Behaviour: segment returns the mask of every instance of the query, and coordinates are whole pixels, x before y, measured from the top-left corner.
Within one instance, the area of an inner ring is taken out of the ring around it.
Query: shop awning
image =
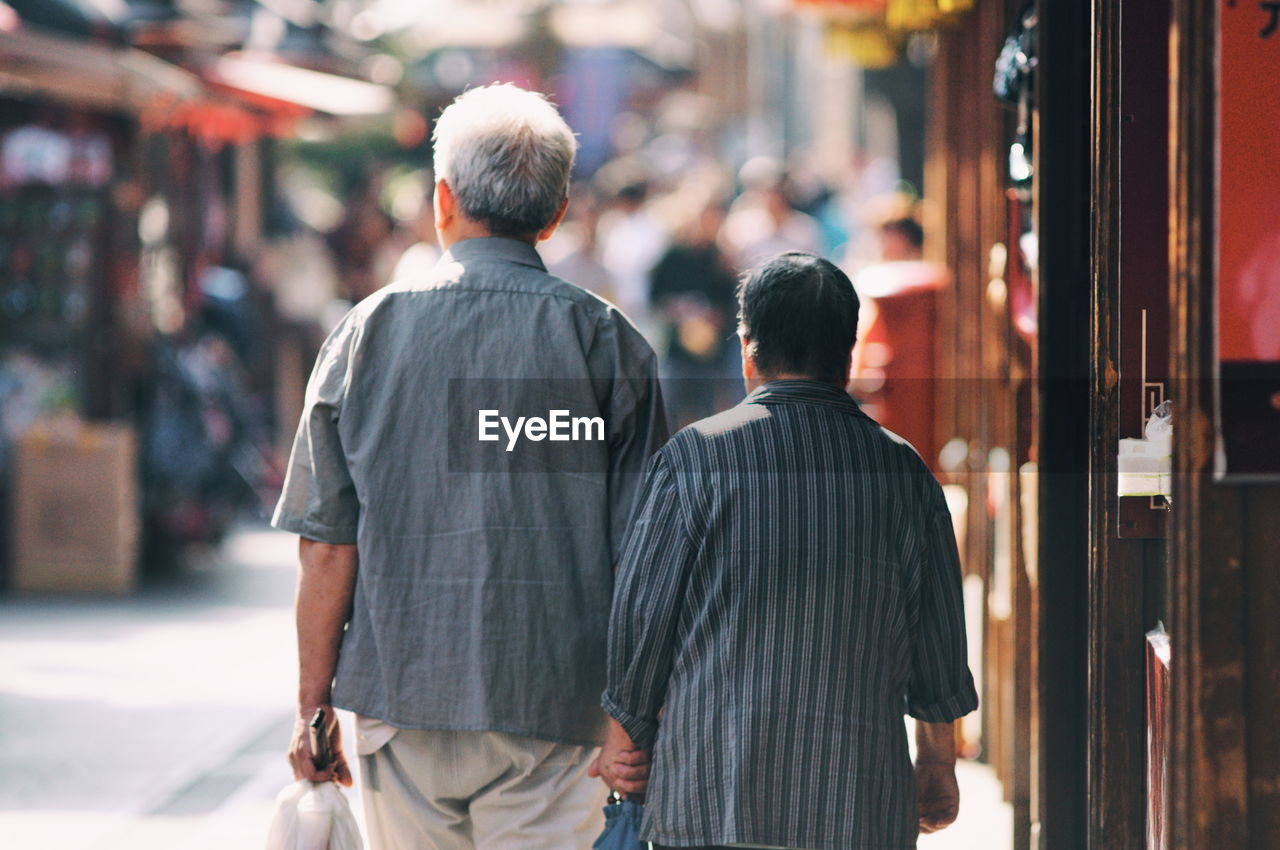
[[[244,94],[278,104],[289,104],[336,116],[374,116],[389,113],[396,106],[395,94],[388,87],[340,76],[287,65],[268,58],[237,54],[217,58],[207,70],[207,78],[211,82]]]
[[[66,103],[107,110],[140,111],[153,107],[158,103],[172,103],[198,98],[203,92],[201,81],[195,75],[140,50],[86,43],[27,25],[11,30],[0,30],[0,93],[43,95],[55,97]]]
[[[27,23],[50,30],[86,37],[104,38],[117,43],[124,43],[121,27],[129,11],[127,3],[122,0],[5,0],[5,4],[11,8]]]
[[[686,69],[692,66],[696,54],[695,21],[690,14],[674,14],[672,10],[650,0],[614,0],[600,3],[559,5],[551,8],[550,28],[562,44],[573,47],[606,47],[631,49],[666,69]]]
[[[548,4],[546,22],[551,32],[563,46],[622,48],[649,55],[656,63],[665,67],[674,63],[662,60],[671,55],[678,56],[678,65],[687,66],[695,50],[694,18],[683,3],[663,3],[656,0],[593,0],[582,2]],[[537,34],[530,11],[539,4],[523,0],[500,0],[490,3],[440,3],[448,12],[420,15],[420,20],[402,25],[404,40],[412,53],[427,53],[448,48],[501,50],[513,48]]]

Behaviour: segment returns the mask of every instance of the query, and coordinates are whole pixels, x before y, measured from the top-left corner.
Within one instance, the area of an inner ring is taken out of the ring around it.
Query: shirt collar
[[[454,244],[441,256],[441,264],[472,259],[494,259],[529,266],[542,271],[547,270],[535,247],[523,241],[499,237],[481,237],[464,240]]]
[[[769,381],[756,388],[745,399],[745,403],[778,404],[811,404],[836,408],[852,415],[869,418],[852,398],[842,389],[832,384],[810,380],[784,379]]]

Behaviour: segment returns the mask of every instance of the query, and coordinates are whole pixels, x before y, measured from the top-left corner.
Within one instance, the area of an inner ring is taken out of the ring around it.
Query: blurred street
[[[208,555],[202,569],[122,600],[41,600],[8,597],[0,606],[0,717],[0,741],[7,767],[0,776],[0,829],[10,846],[56,850],[83,848],[255,847],[264,840],[274,795],[291,777],[283,756],[295,687],[291,606],[295,537],[250,529],[234,535],[222,550]]]
[[[920,848],[1280,848],[1280,629],[1280,450],[1280,179],[1264,129],[1280,126],[1280,2],[1027,0],[0,0],[0,848],[262,848],[278,791],[292,780],[285,758],[297,686],[293,603],[297,538],[266,529],[284,485],[315,362],[346,314],[380,292],[435,287],[460,235],[541,236],[535,247],[548,272],[616,306],[651,347],[671,433],[739,404],[752,344],[738,299],[742,276],[783,253],[811,254],[837,266],[858,293],[857,334],[843,388],[865,414],[912,446],[944,489],[960,557],[969,661],[981,705],[957,722],[962,816]],[[576,140],[557,226],[516,234],[504,215],[446,237],[460,179],[453,145],[443,111],[464,94],[494,83],[539,93],[555,107]],[[521,345],[495,320],[496,342],[466,348],[468,374],[517,377],[569,335],[545,330]],[[490,367],[485,351],[513,353]]]
[[[275,794],[291,779],[283,754],[289,733],[295,684],[292,606],[295,539],[292,535],[251,527],[239,529],[221,549],[205,555],[200,568],[122,600],[11,598],[0,601],[0,747],[6,755],[0,778],[0,830],[8,846],[46,850],[159,850],[163,848],[253,848],[264,842]],[[921,847],[997,850],[1010,846],[1011,817],[989,768],[965,762],[961,765],[962,815],[956,826],[921,840]],[[349,797],[359,816],[358,796]]]

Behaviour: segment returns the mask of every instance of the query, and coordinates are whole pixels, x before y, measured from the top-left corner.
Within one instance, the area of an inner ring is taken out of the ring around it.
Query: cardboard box
[[[12,583],[15,590],[128,593],[136,582],[140,525],[136,463],[137,441],[131,426],[65,421],[38,423],[17,440],[13,481]]]

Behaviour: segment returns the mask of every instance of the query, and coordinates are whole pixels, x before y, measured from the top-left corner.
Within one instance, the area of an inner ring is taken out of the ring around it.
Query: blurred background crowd
[[[326,333],[349,306],[392,280],[423,274],[438,258],[432,219],[431,126],[443,105],[469,86],[504,80],[546,93],[563,111],[580,140],[569,219],[541,251],[552,271],[618,304],[660,353],[672,425],[683,425],[741,398],[734,292],[738,275],[764,258],[791,249],[829,256],[881,295],[937,286],[946,274],[921,262],[924,70],[931,47],[927,19],[914,31],[833,30],[831,20],[780,0],[7,0],[0,5],[0,475],[19,545],[61,547],[60,564],[76,555],[56,516],[75,516],[87,561],[112,551],[119,568],[67,580],[128,587],[139,550],[146,569],[166,569],[192,544],[216,543],[236,518],[272,503],[311,361]],[[72,445],[64,454],[21,450],[30,445]],[[878,363],[861,363],[875,389]]]
[[[142,799],[184,831],[196,802],[268,801],[278,786],[291,686],[292,543],[253,527],[274,500],[316,349],[348,305],[433,263],[430,134],[439,110],[468,87],[504,80],[547,93],[561,108],[581,142],[568,222],[541,250],[553,271],[618,303],[657,348],[675,426],[738,398],[733,292],[736,277],[762,256],[789,248],[816,251],[844,267],[862,295],[863,317],[849,388],[868,412],[915,445],[944,486],[962,554],[971,657],[983,708],[965,720],[963,751],[988,763],[992,808],[979,807],[985,765],[963,785],[974,830],[946,829],[934,847],[1280,847],[1276,658],[1280,388],[1275,171],[1263,127],[1276,126],[1277,4],[1258,0],[118,0],[0,0],[0,589],[0,747],[11,759],[0,779],[0,820],[33,828],[23,846],[57,847],[48,830],[108,819]],[[1174,399],[1174,442],[1144,443],[1149,416]],[[222,706],[215,729],[243,725],[210,760],[209,706]],[[151,845],[129,833],[115,847],[198,846],[158,832]],[[262,757],[259,790],[244,791],[245,753]],[[209,847],[247,845],[210,834]]]
[[[939,232],[943,213],[926,198],[926,97],[948,32],[958,45],[1000,30],[962,0],[0,0],[0,646],[0,741],[15,767],[0,779],[0,824],[22,844],[54,848],[251,846],[263,834],[272,797],[288,777],[281,757],[292,684],[293,539],[260,530],[277,497],[311,366],[326,335],[352,305],[392,281],[422,275],[439,259],[432,214],[431,130],[442,109],[467,88],[502,81],[545,93],[563,113],[579,141],[567,221],[539,250],[551,271],[617,304],[658,351],[668,415],[677,428],[742,398],[735,288],[746,269],[783,250],[813,251],[842,265],[862,292],[862,333],[849,388],[885,424],[937,458],[934,341],[949,272],[923,257],[926,229]],[[997,782],[972,764],[962,780],[973,803],[943,843],[959,847],[1009,820]],[[975,94],[990,104],[990,56]],[[978,721],[971,720],[964,752],[977,752]]]

